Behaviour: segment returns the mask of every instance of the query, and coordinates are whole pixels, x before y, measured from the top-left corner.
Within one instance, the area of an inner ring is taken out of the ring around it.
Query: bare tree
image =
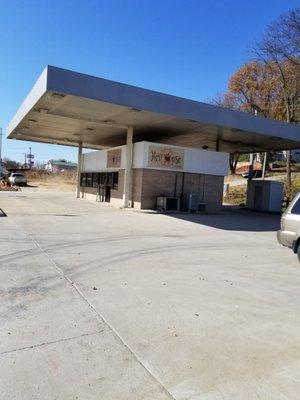
[[[281,15],[274,23],[269,26],[264,36],[254,49],[255,59],[243,65],[230,79],[227,92],[212,99],[212,103],[223,107],[253,113],[253,110],[263,116],[286,121],[288,123],[300,123],[300,7]],[[289,200],[291,193],[291,151],[286,151],[287,167],[286,192]],[[236,152],[230,156],[230,167],[233,172],[239,156]]]
[[[272,50],[273,55],[276,55],[277,59],[288,60],[300,68],[300,8],[296,8],[282,14],[278,19],[269,26],[261,45],[266,46],[267,50]]]
[[[239,162],[240,154],[241,153],[236,152],[235,153],[231,153],[229,159],[229,164],[230,170],[232,174],[235,174],[238,162]]]
[[[263,61],[269,69],[271,74],[278,79],[283,101],[283,108],[285,115],[285,119],[287,123],[292,123],[296,122],[296,115],[300,102],[300,7],[281,15],[278,20],[270,25],[260,43],[256,45],[255,53],[258,59]],[[286,156],[286,197],[289,202],[291,195],[291,151],[287,151]]]
[[[3,160],[3,165],[4,165],[6,169],[10,169],[17,168],[19,167],[19,163],[17,161],[9,159],[10,158],[4,157]]]

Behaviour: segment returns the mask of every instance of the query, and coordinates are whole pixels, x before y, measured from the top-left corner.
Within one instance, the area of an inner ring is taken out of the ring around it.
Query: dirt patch
[[[49,173],[42,171],[28,171],[26,174],[29,186],[36,186],[51,190],[66,191],[74,191],[76,187],[76,173],[63,172],[61,173]]]
[[[235,186],[229,187],[228,193],[224,197],[224,202],[229,204],[238,205],[246,205],[246,201],[247,185],[237,185],[239,186]]]

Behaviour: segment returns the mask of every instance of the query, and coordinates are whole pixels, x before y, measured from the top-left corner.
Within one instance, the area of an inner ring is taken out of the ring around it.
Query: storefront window
[[[81,173],[81,187],[86,187],[86,173]]]
[[[92,173],[86,173],[86,187],[92,187]]]
[[[99,181],[100,185],[105,185],[106,183],[106,173],[100,173]]]
[[[107,173],[107,185],[111,187],[112,189],[113,185],[113,173],[111,172],[109,173]]]
[[[99,180],[100,174],[98,173],[93,173],[92,176],[92,185],[94,188],[98,188],[99,184]]]
[[[117,172],[103,172],[101,173],[81,173],[81,187],[89,187],[98,188],[100,184],[102,186],[109,186],[113,189],[117,190],[118,189],[118,185],[119,173]]]
[[[119,174],[118,172],[114,172],[113,175],[113,189],[118,189],[118,182]]]

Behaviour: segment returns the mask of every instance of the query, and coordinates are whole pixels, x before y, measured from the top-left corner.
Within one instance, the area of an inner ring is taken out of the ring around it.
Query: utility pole
[[[291,170],[291,156],[292,158],[291,150],[286,150],[286,203],[288,206],[291,200],[292,190]],[[290,109],[288,104],[287,109],[286,122],[289,123],[291,123]]]
[[[290,203],[291,199],[291,150],[287,150],[286,153],[286,195],[287,205]]]
[[[29,169],[31,170],[34,163],[33,161],[34,157],[34,156],[31,152],[31,147],[29,147],[29,154],[26,155],[26,157],[28,160]]]

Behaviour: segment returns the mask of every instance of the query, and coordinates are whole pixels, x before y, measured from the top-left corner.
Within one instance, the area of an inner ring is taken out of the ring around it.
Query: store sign
[[[121,167],[122,149],[116,149],[114,150],[108,150],[107,153],[107,168],[121,168]]]
[[[184,165],[184,149],[172,147],[168,148],[169,147],[156,146],[150,145],[149,150],[148,167],[167,169],[176,169],[182,170]]]

